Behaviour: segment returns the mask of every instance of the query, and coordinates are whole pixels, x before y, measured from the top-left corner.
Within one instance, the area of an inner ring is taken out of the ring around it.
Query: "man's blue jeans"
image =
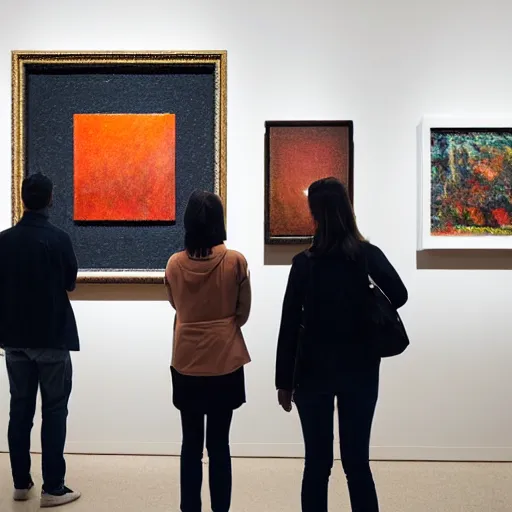
[[[64,454],[69,399],[72,387],[72,365],[69,351],[50,349],[6,349],[6,361],[11,393],[10,418],[8,433],[10,456],[14,485],[18,489],[26,489],[31,481],[30,437],[34,418],[38,388],[40,387],[42,402],[42,429],[41,433],[42,453],[43,491],[50,493],[61,490],[64,484],[66,469]]]

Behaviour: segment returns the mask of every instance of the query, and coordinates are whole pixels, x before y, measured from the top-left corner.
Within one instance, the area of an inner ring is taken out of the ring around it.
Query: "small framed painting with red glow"
[[[74,221],[79,222],[174,222],[176,217],[175,182],[175,114],[74,114]]]
[[[314,228],[308,206],[307,195],[308,188],[314,181],[328,177],[335,177],[346,185],[352,201],[353,198],[353,164],[354,160],[353,131],[353,121],[267,121],[266,126],[265,146],[266,185],[265,240],[267,244],[293,244],[310,243],[314,232]]]

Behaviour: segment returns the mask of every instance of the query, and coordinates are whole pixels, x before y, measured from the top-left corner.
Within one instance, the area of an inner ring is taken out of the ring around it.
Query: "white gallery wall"
[[[362,231],[385,250],[410,289],[410,302],[402,312],[413,344],[406,356],[383,362],[381,393],[372,442],[374,458],[512,460],[512,253],[454,253],[416,255],[417,174],[416,129],[423,114],[512,114],[512,70],[510,63],[512,4],[509,0],[315,0],[181,0],[43,0],[2,0],[0,7],[0,229],[10,226],[11,104],[10,50],[167,50],[228,49],[228,245],[245,253],[251,265],[255,305],[245,333],[254,360],[246,371],[248,404],[236,413],[232,436],[234,455],[295,456],[303,454],[297,414],[285,415],[276,404],[273,381],[275,350],[281,304],[289,266],[264,264],[263,226],[264,168],[263,137],[265,120],[351,119],[355,127],[355,206]],[[75,382],[69,424],[68,451],[81,452],[128,453],[179,453],[180,419],[172,407],[168,367],[173,316],[165,301],[74,300],[83,351],[75,356]],[[3,363],[0,367],[0,450],[7,450],[8,384]]]

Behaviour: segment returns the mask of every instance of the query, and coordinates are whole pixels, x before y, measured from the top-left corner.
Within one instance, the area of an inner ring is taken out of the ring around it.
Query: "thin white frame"
[[[486,128],[490,130],[507,128],[512,128],[512,116],[453,117],[449,116],[425,116],[422,120],[420,129],[419,154],[419,193],[418,216],[418,251],[431,250],[441,250],[466,249],[471,250],[512,249],[512,236],[432,236],[431,231],[431,129],[457,129]]]

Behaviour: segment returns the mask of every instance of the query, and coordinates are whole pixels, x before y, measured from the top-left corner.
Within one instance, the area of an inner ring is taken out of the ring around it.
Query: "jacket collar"
[[[43,225],[48,223],[49,215],[48,209],[46,208],[41,210],[37,210],[25,211],[21,220],[20,219],[20,224],[25,225]]]
[[[222,244],[212,248],[212,254],[205,258],[193,258],[185,251],[181,252],[178,261],[178,263],[182,269],[194,273],[201,274],[208,273],[215,269],[223,260],[227,252],[227,248]]]
[[[202,258],[199,258],[193,257],[187,254],[188,258],[193,261],[205,261],[214,259],[218,259],[218,258],[223,256],[227,251],[225,244],[219,244],[221,245],[214,246],[210,255]]]

